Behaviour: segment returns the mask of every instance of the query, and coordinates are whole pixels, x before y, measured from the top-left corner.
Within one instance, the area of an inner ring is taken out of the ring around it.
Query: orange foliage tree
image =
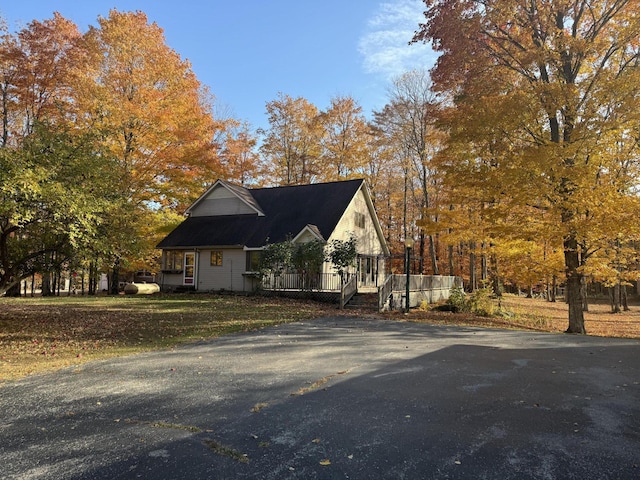
[[[119,12],[113,9],[107,17],[98,17],[98,27],[90,27],[84,38],[85,56],[83,64],[77,66],[76,106],[78,113],[78,120],[83,126],[103,132],[105,145],[120,165],[122,178],[122,194],[135,202],[153,202],[170,206],[180,205],[193,195],[193,186],[206,181],[212,174],[221,173],[212,143],[216,129],[222,127],[213,120],[211,108],[189,63],[166,45],[162,30],[156,23],[149,23],[143,12]]]

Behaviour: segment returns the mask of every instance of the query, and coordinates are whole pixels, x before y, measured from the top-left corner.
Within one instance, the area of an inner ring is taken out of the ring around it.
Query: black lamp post
[[[405,314],[408,314],[410,309],[410,268],[411,250],[414,245],[414,239],[410,237],[405,239],[406,255],[406,290],[405,294],[406,304]]]

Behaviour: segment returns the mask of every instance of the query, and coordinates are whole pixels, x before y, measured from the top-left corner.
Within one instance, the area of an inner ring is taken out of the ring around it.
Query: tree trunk
[[[89,266],[88,291],[88,295],[95,295],[96,290],[95,281],[95,275],[93,266],[93,262],[89,262]]]
[[[491,267],[491,272],[490,276],[492,285],[493,293],[498,297],[502,297],[503,289],[503,285],[501,284],[499,272],[497,259],[495,255],[491,255],[490,259]]]
[[[112,274],[112,278],[110,288],[110,293],[114,295],[119,295],[119,267],[120,259],[116,258],[114,262]]]
[[[469,278],[470,276],[469,287],[471,292],[475,292],[477,289],[477,281],[476,264],[475,243],[471,242],[469,246],[470,247],[469,262],[470,262],[469,269]]]
[[[449,275],[454,277],[455,273],[455,266],[454,251],[454,247],[453,245],[449,245],[448,250]]]
[[[17,282],[6,290],[5,295],[7,297],[20,297],[21,295],[20,282]]]
[[[50,272],[45,272],[43,273],[42,274],[42,284],[41,293],[42,297],[51,296],[51,276]]]
[[[440,275],[439,270],[437,259],[437,255],[436,251],[435,240],[433,235],[429,235],[429,249],[432,265],[433,275]]]
[[[624,311],[628,311],[630,310],[628,304],[627,292],[626,285],[621,285],[620,293],[621,295],[621,303]]]
[[[587,291],[587,283],[586,279],[583,275],[581,278],[581,292],[582,308],[583,312],[588,312],[589,310]]]
[[[611,308],[611,313],[620,313],[620,307],[619,298],[620,300],[619,284],[609,287],[609,293]]]
[[[486,246],[485,242],[482,243],[481,266],[481,276],[482,286],[485,287],[487,286],[487,281],[489,277],[488,270],[488,263],[486,251]]]
[[[566,291],[569,314],[569,324],[566,332],[571,333],[586,334],[584,322],[584,316],[582,308],[581,293],[581,275],[578,270],[580,265],[580,261],[577,242],[575,236],[572,235],[564,240],[564,252],[566,272]]]
[[[421,231],[419,234],[419,242],[418,269],[416,273],[420,274],[424,274],[424,268],[425,246],[425,234]]]

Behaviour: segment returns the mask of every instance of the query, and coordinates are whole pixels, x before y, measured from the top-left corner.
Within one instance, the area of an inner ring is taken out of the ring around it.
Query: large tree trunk
[[[434,237],[433,235],[429,235],[429,249],[432,265],[433,275],[440,275],[438,266],[436,249]]]
[[[470,247],[469,262],[469,278],[470,276],[469,286],[470,292],[475,292],[477,289],[477,282],[476,261],[475,246],[475,242],[471,242],[469,246]]]
[[[491,254],[489,259],[490,263],[490,276],[493,292],[497,297],[502,297],[502,285],[501,285],[498,261],[495,255]]]
[[[586,334],[582,305],[581,292],[581,275],[578,270],[580,265],[580,261],[577,242],[574,236],[570,236],[564,240],[564,252],[566,272],[566,291],[569,314],[569,324],[566,332],[571,333]]]
[[[426,242],[425,234],[421,231],[419,234],[419,244],[418,267],[417,274],[425,274],[424,268],[425,248],[425,240]]]
[[[454,246],[449,244],[448,249],[448,253],[449,275],[454,277],[455,273],[455,269],[454,250]]]
[[[52,295],[51,288],[51,273],[49,272],[46,272],[42,273],[42,281],[41,294],[43,297],[50,296]]]
[[[611,309],[611,313],[620,313],[620,307],[619,298],[620,300],[619,284],[609,287],[609,293]]]
[[[620,290],[621,300],[620,300],[624,311],[630,311],[629,307],[628,302],[626,285],[621,285]]]
[[[587,292],[587,281],[586,279],[583,275],[581,278],[581,291],[582,309],[585,313],[589,311],[588,297]]]
[[[17,282],[10,287],[6,290],[5,295],[7,297],[20,297],[21,295],[20,284],[21,286],[20,282]]]
[[[114,262],[112,274],[112,278],[110,288],[110,293],[114,295],[119,295],[119,267],[120,259],[116,258]]]

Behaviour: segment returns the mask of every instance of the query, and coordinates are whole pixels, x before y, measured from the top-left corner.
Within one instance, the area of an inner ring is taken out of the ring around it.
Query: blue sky
[[[89,25],[96,25],[98,16],[107,16],[111,7],[123,11],[141,10],[164,30],[167,44],[183,58],[189,60],[199,80],[210,88],[216,99],[217,106],[235,118],[247,121],[254,127],[268,127],[264,104],[277,98],[279,92],[295,97],[304,97],[322,110],[328,107],[332,96],[349,95],[358,101],[367,117],[384,106],[392,78],[414,68],[430,68],[436,58],[426,45],[407,45],[422,16],[424,4],[419,0],[248,0],[241,1],[219,0],[0,0],[0,15],[14,31],[34,19],[42,20],[51,17],[54,10],[73,21],[84,33]]]

